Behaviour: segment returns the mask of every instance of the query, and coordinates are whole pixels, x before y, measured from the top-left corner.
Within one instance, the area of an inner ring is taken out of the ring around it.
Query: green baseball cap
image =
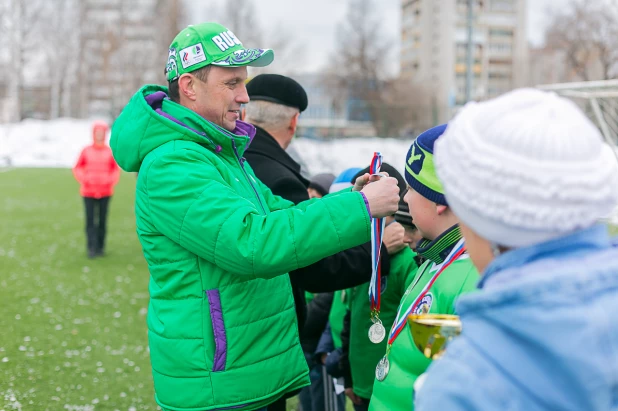
[[[244,66],[265,67],[272,63],[275,54],[269,49],[245,49],[239,39],[228,29],[218,23],[203,23],[198,25],[191,25],[182,30],[174,39],[170,46],[165,72],[169,82],[176,81],[183,73],[188,73],[209,65],[214,65],[224,67],[240,67]]]

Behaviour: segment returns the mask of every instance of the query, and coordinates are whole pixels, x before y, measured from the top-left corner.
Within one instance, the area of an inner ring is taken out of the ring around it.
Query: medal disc
[[[390,364],[388,359],[385,355],[379,362],[376,368],[375,375],[377,380],[381,382],[382,381],[386,378],[389,372],[390,368]]]
[[[369,330],[368,334],[369,338],[372,343],[377,344],[381,343],[384,339],[386,334],[386,331],[384,327],[381,322],[377,322],[372,325]]]

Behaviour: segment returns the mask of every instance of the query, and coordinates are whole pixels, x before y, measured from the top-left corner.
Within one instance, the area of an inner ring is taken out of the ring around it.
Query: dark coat
[[[249,147],[245,153],[245,156],[256,175],[265,185],[269,187],[274,194],[282,197],[296,204],[309,199],[307,191],[310,182],[305,177],[301,175],[301,167],[279,144],[272,136],[263,129],[256,126],[257,132]]]
[[[327,293],[320,293],[316,294],[312,301],[307,304],[307,311],[306,320],[302,332],[301,345],[306,356],[310,369],[317,364],[314,360],[313,355],[317,348],[321,339],[322,334],[328,323],[330,310],[332,305],[334,293],[329,292]]]
[[[306,306],[305,291],[316,293],[330,292],[353,287],[368,282],[371,277],[371,244],[368,243],[333,255],[304,268],[289,273],[296,307],[299,329],[303,335],[302,331],[306,316]],[[256,127],[257,133],[246,152],[245,156],[256,175],[273,193],[297,204],[310,199],[307,190],[309,181],[301,175],[299,166],[281,147],[273,137],[260,127]],[[382,259],[382,275],[388,275],[390,268],[390,262],[386,248],[383,246],[381,251]]]

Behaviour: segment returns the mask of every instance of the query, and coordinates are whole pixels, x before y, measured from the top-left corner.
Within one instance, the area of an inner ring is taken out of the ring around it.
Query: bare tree
[[[403,78],[399,77],[385,81],[383,86],[382,97],[375,110],[380,112],[379,120],[380,124],[376,126],[376,130],[383,136],[408,136],[418,134],[419,131],[424,130],[432,126],[432,111],[431,90],[421,84],[411,82],[409,78]]]
[[[272,73],[292,76],[303,67],[306,55],[303,46],[293,34],[293,30],[284,26],[277,22],[270,31],[265,32],[263,43],[257,46],[263,48],[268,48],[273,50],[275,55],[275,59],[273,63],[267,67],[261,68],[250,68],[250,75],[255,76],[262,73]]]
[[[167,50],[169,46],[174,38],[182,28],[182,22],[188,17],[184,3],[180,0],[157,0],[156,7],[156,15],[162,17],[161,22],[161,29],[157,31],[158,36],[157,47],[157,54],[161,56],[164,62],[167,55]],[[161,79],[165,80],[164,70],[161,70]]]
[[[384,128],[387,123],[385,119],[387,112],[384,108],[384,97],[386,74],[385,64],[392,49],[393,42],[384,36],[380,22],[379,7],[376,0],[349,0],[347,14],[337,31],[337,46],[335,52],[330,59],[330,64],[326,71],[325,82],[328,87],[338,99],[338,103],[342,105],[342,99],[353,100],[352,115],[353,119],[365,119],[367,113],[379,134],[386,132]]]
[[[266,26],[272,29],[264,29],[257,13],[254,0],[239,0],[235,2],[226,2],[222,8],[211,6],[207,11],[207,21],[216,21],[228,28],[243,42],[243,46],[249,48],[268,48],[273,50],[275,54],[275,61],[267,67],[261,68],[249,68],[250,78],[262,73],[273,73],[291,75],[300,67],[302,67],[305,56],[304,50],[293,34],[294,30],[279,21],[268,21]]]
[[[226,2],[221,13],[212,13],[217,17],[217,21],[232,31],[243,43],[244,47],[262,47],[263,33],[257,14],[254,2],[253,0],[237,0],[233,2]]]
[[[25,71],[28,65],[27,59],[33,56],[37,51],[41,51],[45,34],[40,22],[46,18],[44,1],[40,0],[27,1],[23,0],[14,0],[10,21],[11,29],[15,36],[15,45],[13,51],[16,55],[12,57],[13,64],[17,67],[16,74],[16,86],[17,90],[16,97],[17,112],[18,120],[22,120],[24,116],[23,108],[25,84],[26,84]]]
[[[70,116],[71,112],[70,87],[76,83],[74,79],[77,73],[78,63],[76,58],[72,58],[79,45],[79,28],[78,19],[79,7],[74,0],[56,0],[53,6],[46,13],[46,17],[41,24],[45,24],[44,28],[46,44],[42,51],[47,56],[47,64],[51,89],[51,117]]]
[[[615,0],[608,1],[600,0],[577,1],[572,0],[569,6],[553,12],[551,18],[551,22],[546,33],[546,42],[548,47],[565,50],[568,67],[583,81],[615,78],[618,74],[618,16]]]

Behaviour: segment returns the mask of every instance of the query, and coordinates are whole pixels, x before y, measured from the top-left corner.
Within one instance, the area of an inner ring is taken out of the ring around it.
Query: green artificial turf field
[[[70,169],[0,169],[0,411],[19,410],[121,410],[156,410],[149,359],[145,318],[148,302],[148,271],[136,235],[133,209],[135,178],[133,174],[123,173],[110,205],[106,257],[90,260],[86,256],[83,203]],[[296,398],[288,400],[288,411],[297,409]]]
[[[86,259],[82,200],[69,169],[0,169],[0,334],[0,410],[154,410],[158,408],[155,404],[148,352],[145,318],[148,301],[148,273],[135,232],[133,208],[135,177],[130,174],[123,174],[111,204],[108,226],[107,256],[93,260]],[[288,410],[297,409],[297,399],[288,400]],[[348,400],[348,411],[353,408]]]
[[[148,299],[147,287],[148,273],[135,232],[133,212],[134,176],[124,173],[111,204],[108,226],[107,257],[91,260],[86,258],[82,200],[69,169],[14,169],[0,174],[0,185],[2,189],[0,241],[0,409],[53,410],[156,410],[150,372],[145,321]]]

